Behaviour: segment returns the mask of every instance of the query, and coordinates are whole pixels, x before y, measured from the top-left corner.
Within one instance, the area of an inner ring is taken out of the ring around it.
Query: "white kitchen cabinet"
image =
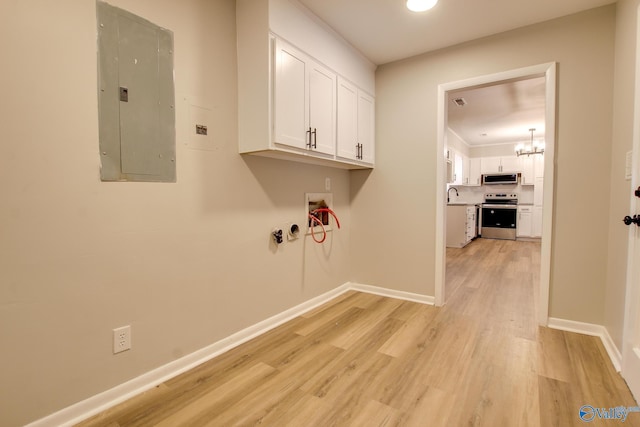
[[[543,190],[544,178],[540,177],[536,177],[534,181],[534,206],[542,206],[543,204]]]
[[[536,178],[540,178],[544,177],[544,155],[534,155],[534,175]]]
[[[543,206],[534,206],[533,210],[532,223],[532,237],[542,237],[543,213]]]
[[[534,169],[534,159],[529,156],[522,156],[521,159],[522,170],[521,181],[521,185],[534,185],[535,174]]]
[[[533,232],[533,206],[518,206],[517,211],[518,215],[516,223],[516,237],[531,237]]]
[[[543,203],[543,191],[544,177],[536,177],[534,181],[534,205],[533,224],[533,228],[532,237],[542,237]]]
[[[484,174],[499,173],[501,166],[501,157],[483,157],[481,163],[481,173]]]
[[[374,151],[374,124],[375,66],[361,56],[354,54],[353,48],[326,28],[313,16],[288,0],[236,0],[237,69],[238,73],[238,153],[270,157],[347,169],[367,169],[373,167]],[[338,143],[337,82],[339,77],[352,83],[363,92],[357,96],[356,119],[351,124],[362,141],[362,149],[355,155],[338,155]]]
[[[517,172],[521,172],[522,166],[520,161],[517,156],[505,156],[503,157],[483,157],[481,161],[481,170],[482,174],[488,174]]]
[[[291,147],[332,155],[335,151],[336,89],[336,75],[297,49],[280,39],[275,39],[274,120],[274,143],[287,145]]]
[[[452,247],[461,248],[465,246],[476,237],[475,232],[476,223],[475,214],[475,206],[469,205],[447,205],[447,214],[446,247]]]
[[[375,106],[373,97],[345,79],[339,77],[337,95],[337,155],[341,158],[373,165],[375,153]]]
[[[522,163],[521,165],[520,157],[513,155],[515,156],[509,156],[501,157],[501,168],[500,172],[506,172],[504,173],[513,172],[521,172],[522,168]]]
[[[467,205],[466,210],[467,217],[466,226],[466,233],[465,235],[466,243],[468,243],[476,237],[477,237],[476,228],[477,219],[476,216],[476,207],[474,206]]]
[[[463,185],[463,168],[464,164],[463,159],[463,155],[456,151],[454,155],[453,166],[454,173],[453,178],[453,184],[458,185]]]
[[[472,158],[464,157],[463,160],[464,164],[463,171],[463,185],[468,186],[479,186],[482,184],[481,177],[481,158]]]
[[[544,177],[544,157],[538,154],[538,155],[525,156],[521,156],[522,174],[521,185],[535,185],[535,179]]]
[[[464,158],[463,154],[452,148],[445,148],[445,155],[447,170],[447,183],[457,185],[463,185],[464,181]]]

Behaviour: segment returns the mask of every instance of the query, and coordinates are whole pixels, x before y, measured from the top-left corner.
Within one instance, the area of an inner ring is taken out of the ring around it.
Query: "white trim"
[[[353,290],[392,298],[405,300],[428,305],[435,305],[435,298],[432,296],[424,295],[389,289],[356,283],[350,283],[349,290]]]
[[[638,339],[640,335],[640,287],[639,283],[640,273],[637,260],[640,255],[639,239],[638,232],[635,227],[629,227],[628,234],[627,264],[625,290],[625,304],[622,351],[623,356],[621,373],[635,398],[640,401],[640,352],[638,348]],[[632,168],[631,189],[637,188],[640,183],[640,120],[637,113],[640,112],[640,43],[636,43],[635,53],[635,82],[633,115],[632,146]],[[634,196],[633,191],[630,191],[629,200],[629,210],[630,214],[638,213],[639,207],[637,200]],[[640,5],[636,10],[635,28],[636,40],[640,40]]]
[[[609,334],[608,330],[604,326],[600,325],[555,318],[548,318],[548,325],[549,328],[599,337],[601,340],[613,365],[617,372],[620,372],[621,368],[622,355]]]
[[[437,129],[436,186],[436,195],[435,206],[436,210],[435,221],[435,263],[434,267],[435,279],[435,305],[439,307],[444,305],[445,299],[445,293],[446,251],[445,233],[446,227],[446,208],[445,187],[447,182],[445,165],[446,159],[444,158],[445,150],[444,142],[446,137],[446,128],[448,109],[447,97],[445,85],[439,85],[438,90]]]
[[[110,389],[28,424],[26,427],[71,426],[129,399],[197,366],[254,338],[337,297],[346,292],[352,290],[427,304],[434,304],[434,297],[366,285],[347,282],[331,291],[318,296],[251,326],[219,341]]]
[[[527,78],[537,76],[545,76],[546,81],[545,120],[545,174],[543,194],[543,229],[541,243],[541,259],[539,293],[539,303],[538,324],[546,325],[549,312],[549,294],[551,267],[551,240],[553,233],[553,210],[554,196],[556,125],[556,79],[557,67],[555,62],[551,62],[493,74],[438,85],[437,140],[438,160],[436,164],[436,201],[435,246],[435,306],[442,306],[445,302],[444,286],[445,282],[446,247],[445,242],[446,217],[445,212],[446,206],[444,193],[445,183],[445,162],[443,157],[447,118],[447,91],[494,83],[507,80]]]

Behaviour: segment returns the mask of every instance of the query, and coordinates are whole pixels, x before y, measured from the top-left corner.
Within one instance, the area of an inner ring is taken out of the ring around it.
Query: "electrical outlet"
[[[127,325],[119,328],[113,329],[113,353],[115,354],[131,349],[131,326]]]

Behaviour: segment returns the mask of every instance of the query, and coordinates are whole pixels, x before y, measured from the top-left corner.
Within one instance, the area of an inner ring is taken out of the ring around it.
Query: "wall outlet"
[[[113,353],[115,354],[131,349],[131,326],[127,325],[119,328],[113,329]]]

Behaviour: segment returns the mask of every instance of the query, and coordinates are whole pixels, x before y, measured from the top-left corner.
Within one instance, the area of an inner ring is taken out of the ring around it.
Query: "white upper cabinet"
[[[506,156],[500,158],[501,164],[501,168],[500,172],[506,172],[504,173],[515,172],[521,172],[522,166],[521,162],[519,157],[515,156]]]
[[[522,169],[521,184],[524,185],[534,185],[535,174],[534,171],[534,159],[529,156],[521,158]]]
[[[481,168],[482,174],[503,173],[514,173],[521,172],[522,166],[520,159],[516,156],[506,156],[502,157],[482,157]]]
[[[361,90],[359,90],[358,95],[358,142],[360,146],[359,160],[373,166],[375,159],[375,101],[373,97]]]
[[[454,154],[453,169],[454,173],[453,178],[453,184],[458,185],[463,185],[463,173],[464,165],[463,156],[461,153],[455,152]]]
[[[536,178],[539,178],[544,177],[544,155],[535,155],[534,158],[534,174]]]
[[[311,59],[303,53],[281,40],[275,39],[275,71],[274,94],[275,108],[273,113],[274,119],[274,142],[297,148],[331,155],[335,153],[335,144],[336,78],[335,74]]]
[[[306,100],[307,96],[308,76],[308,67],[306,56],[277,39],[275,51],[275,71],[274,94],[275,101],[274,120],[274,142],[302,149],[306,149],[308,145],[308,105]]]
[[[479,186],[482,184],[481,177],[481,158],[472,158],[464,157],[463,160],[464,164],[463,173],[463,184],[466,186]]]
[[[358,153],[357,147],[358,141],[358,89],[347,81],[340,78],[338,79],[337,100],[337,152],[338,156],[356,160]]]
[[[481,173],[484,174],[497,173],[501,172],[501,157],[483,157],[481,163]]]
[[[541,155],[533,155],[529,156],[521,156],[522,170],[522,185],[534,185],[536,178],[543,177],[544,175],[544,157]]]
[[[309,104],[308,123],[310,147],[311,150],[333,155],[336,151],[336,75],[319,64],[312,61],[309,70]]]
[[[337,37],[318,19],[293,0],[236,0],[236,9],[238,68],[238,120],[239,152],[349,169],[372,168],[374,160],[374,99],[370,94],[375,93],[375,65],[365,59],[351,46]],[[345,91],[346,85],[338,86],[338,81],[353,82],[352,94]]]
[[[337,105],[337,155],[341,158],[366,164],[373,165],[374,159],[375,104],[372,97],[348,81],[339,77],[338,82]]]

